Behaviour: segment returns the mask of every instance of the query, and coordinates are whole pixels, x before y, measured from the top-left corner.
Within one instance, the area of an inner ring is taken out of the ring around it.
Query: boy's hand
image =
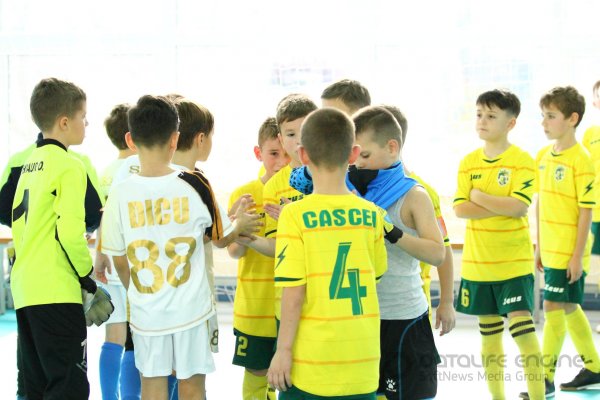
[[[472,189],[471,190],[469,196],[469,200],[474,203],[478,203],[479,194],[482,193],[479,189],[474,188]]]
[[[538,271],[540,272],[544,272],[544,268],[541,259],[541,255],[539,249],[539,245],[537,245],[535,250],[534,257],[534,264]]]
[[[569,284],[573,284],[581,278],[583,273],[583,268],[582,261],[580,257],[571,257],[568,263],[566,272],[566,276],[569,280]]]
[[[234,202],[228,212],[228,218],[233,219],[243,199],[245,201],[247,209],[253,209],[256,205],[253,198],[250,194],[243,194]]]
[[[264,210],[269,216],[275,220],[278,220],[279,217],[284,205],[292,203],[293,202],[289,199],[285,197],[281,197],[280,201],[284,204],[280,205],[271,203],[264,204]]]
[[[292,361],[292,354],[291,350],[285,350],[277,349],[277,350],[271,362],[267,375],[269,385],[280,391],[285,391],[292,387],[291,375]]]
[[[264,224],[260,221],[261,217],[255,212],[249,211],[250,204],[246,198],[242,198],[233,217],[236,231],[239,236],[247,236],[251,237],[255,233],[260,231],[260,227]]]
[[[97,280],[107,285],[106,270],[109,274],[112,273],[112,269],[110,261],[108,256],[104,254],[99,251],[96,251],[96,254],[94,266],[94,274]]]
[[[439,329],[441,325],[440,337],[448,333],[453,330],[455,326],[456,316],[454,308],[452,303],[440,303],[436,311],[436,320],[435,329]]]

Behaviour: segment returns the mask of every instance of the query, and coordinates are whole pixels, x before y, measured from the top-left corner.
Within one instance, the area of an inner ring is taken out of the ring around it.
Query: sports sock
[[[387,399],[385,395],[377,395],[377,399],[375,400],[385,400]]]
[[[486,375],[486,381],[490,392],[494,400],[505,399],[504,390],[504,355],[502,338],[503,332],[503,319],[499,316],[491,316],[487,317],[479,316],[479,326],[482,339],[482,346],[481,350],[483,367]]]
[[[516,343],[519,348],[527,385],[529,397],[531,399],[545,399],[545,386],[541,356],[541,351],[538,339],[536,335],[534,323],[531,316],[517,316],[509,319],[509,330]]]
[[[545,377],[551,382],[554,382],[557,361],[561,351],[565,336],[567,331],[566,325],[565,313],[563,309],[545,312],[545,320],[543,338],[542,358]]]
[[[277,396],[276,391],[273,387],[269,387],[268,385],[267,390],[267,400],[277,400]]]
[[[578,304],[576,311],[566,315],[566,321],[569,334],[580,356],[584,362],[585,368],[596,373],[600,372],[600,362],[598,354],[594,345],[591,327],[585,314]]]
[[[176,377],[173,375],[169,375],[168,380],[168,388],[169,400],[177,400],[179,399],[178,394],[178,384],[177,386],[178,381]]]
[[[99,371],[101,392],[103,400],[119,400],[119,381],[121,370],[121,362],[123,355],[124,347],[118,344],[109,342],[105,342],[102,346],[99,359]]]
[[[140,375],[135,365],[134,351],[125,351],[122,361],[121,366],[120,388],[121,400],[140,400],[141,396],[141,384]]]
[[[243,400],[255,400],[259,399],[261,400],[267,398],[267,387],[268,385],[266,376],[257,376],[253,374],[247,370],[244,371],[243,388]]]

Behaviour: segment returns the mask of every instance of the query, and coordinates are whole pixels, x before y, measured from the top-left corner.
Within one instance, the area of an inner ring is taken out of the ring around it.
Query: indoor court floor
[[[476,319],[459,314],[456,329],[448,335],[440,338],[436,333],[436,342],[442,361],[438,368],[438,376],[439,382],[437,400],[478,400],[489,399],[485,381],[481,375],[483,371],[480,367],[479,350],[480,338],[476,326]],[[233,353],[234,337],[232,331],[232,304],[227,302],[219,302],[220,338],[220,352],[215,357],[217,371],[207,377],[207,399],[212,400],[241,400],[241,391],[243,370],[230,364]],[[10,310],[0,317],[0,353],[3,359],[1,370],[0,399],[14,399],[16,371],[15,365],[16,345],[16,325],[14,311]],[[506,331],[504,341],[506,354],[505,387],[507,399],[517,399],[520,392],[526,389],[522,374],[515,360],[518,355],[516,346]],[[98,358],[104,335],[104,328],[93,327],[88,330],[88,372],[91,388],[91,400],[101,400],[98,375]],[[556,383],[571,380],[579,370],[580,361],[575,361],[576,352],[568,336],[563,347],[564,356],[556,375]],[[556,399],[600,399],[600,390],[575,393],[557,392]],[[594,327],[600,320],[600,312],[586,312]],[[597,349],[600,349],[600,333],[594,335]],[[537,325],[537,331],[541,339],[541,325]]]

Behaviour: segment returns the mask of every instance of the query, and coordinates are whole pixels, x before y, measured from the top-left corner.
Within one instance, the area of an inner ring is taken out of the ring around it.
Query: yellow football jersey
[[[263,191],[263,204],[277,204],[282,205],[281,197],[285,197],[293,202],[302,199],[304,195],[289,185],[289,181],[292,169],[289,165],[287,165],[270,178],[265,185]],[[266,214],[265,219],[265,232],[264,236],[268,238],[275,238],[277,234],[278,221]],[[275,288],[275,315],[278,320],[280,316],[281,292],[281,288]]]
[[[263,337],[276,337],[276,328],[274,310],[275,292],[274,283],[274,262],[272,257],[265,256],[251,249],[247,249],[246,254],[238,260],[237,285],[234,301],[234,311],[233,324],[234,328],[247,335]],[[251,194],[256,205],[255,211],[261,216],[261,220],[264,224],[265,215],[262,202],[264,185],[259,178],[236,189],[231,195],[228,208],[243,194]],[[264,225],[256,235],[264,237]]]
[[[380,352],[379,319],[379,308],[375,284],[387,269],[387,256],[384,243],[381,217],[373,204],[354,195],[324,195],[314,194],[284,208],[279,220],[275,263],[275,283],[279,288],[306,285],[306,296],[293,349],[292,381],[299,390],[321,396],[345,396],[374,392],[378,385]]]
[[[305,196],[300,192],[290,186],[289,181],[292,169],[289,165],[287,165],[270,178],[268,182],[265,185],[263,192],[263,204],[277,204],[282,205],[281,197],[285,197],[293,202],[301,199]],[[277,227],[277,221],[272,218],[267,213],[265,224],[265,237],[276,237]]]
[[[598,182],[600,182],[600,126],[592,126],[585,131],[582,142],[583,146],[587,149],[590,154],[594,167],[596,177],[594,186],[598,188]],[[593,210],[593,222],[600,222],[600,190],[595,190],[596,194],[595,199],[596,205]]]
[[[468,219],[467,224],[462,259],[461,274],[463,279],[481,282],[496,282],[531,274],[534,266],[533,250],[527,217],[516,218],[504,216],[495,216],[490,218]],[[517,146],[511,145],[506,151],[496,157],[490,158],[485,155],[483,149],[479,149],[469,154],[461,161],[458,174],[458,188],[453,202],[455,206],[470,200],[470,191],[474,188],[491,195],[513,197],[529,205],[534,191],[535,165],[531,156]]]
[[[546,267],[557,269],[566,269],[568,262],[572,255],[576,240],[578,219],[580,208],[593,208],[595,204],[595,192],[593,184],[595,179],[593,164],[588,153],[581,144],[577,144],[560,153],[553,152],[552,145],[546,147],[539,152],[536,159],[539,200],[539,219],[538,223],[542,263]],[[584,271],[589,271],[590,256],[593,237],[589,234],[584,253],[583,262]]]

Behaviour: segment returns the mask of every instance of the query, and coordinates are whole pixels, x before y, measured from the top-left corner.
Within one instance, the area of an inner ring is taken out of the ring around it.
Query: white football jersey
[[[193,179],[184,180],[185,174],[189,179],[190,173],[177,171],[161,177],[144,177],[133,175],[119,183],[114,183],[104,211],[102,238],[102,252],[115,256],[127,255],[131,273],[128,295],[130,310],[129,322],[133,331],[143,335],[163,335],[188,329],[205,321],[215,313],[205,269],[203,237],[212,223],[211,213],[200,196],[198,189],[190,183]],[[231,225],[223,228],[223,237],[233,229]]]

